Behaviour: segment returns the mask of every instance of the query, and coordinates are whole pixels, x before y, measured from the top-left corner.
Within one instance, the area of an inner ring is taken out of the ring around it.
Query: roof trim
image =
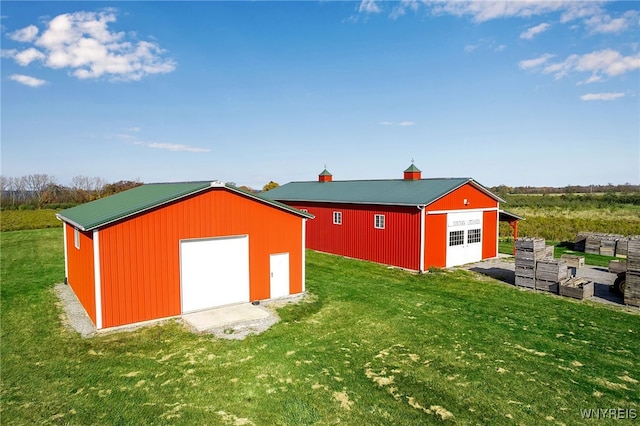
[[[85,227],[66,217],[61,213],[56,213],[56,217],[60,220],[69,224],[83,231],[89,231],[101,228],[143,213],[148,211],[205,191],[215,188],[223,188],[236,193],[247,196],[252,199],[289,212],[308,219],[312,219],[316,216],[304,212],[274,200],[269,200],[238,188],[218,181],[212,181],[210,182],[202,182],[202,186],[191,191],[183,193],[171,198],[154,203],[131,212],[113,217],[98,223],[92,224],[91,226]]]
[[[314,215],[300,210],[275,200],[267,199],[260,196],[254,193],[249,192],[236,187],[224,184],[225,188],[242,195],[245,195],[255,200],[289,212],[303,217],[307,219],[312,219],[316,217]]]
[[[77,225],[80,230],[85,231],[89,231],[101,228],[111,224],[131,217],[158,207],[204,191],[214,186],[215,181],[194,190],[157,203],[146,206],[134,211],[115,217],[111,218],[99,223],[97,223],[85,228],[84,226],[80,225],[58,213],[55,215],[60,219],[75,226]]]

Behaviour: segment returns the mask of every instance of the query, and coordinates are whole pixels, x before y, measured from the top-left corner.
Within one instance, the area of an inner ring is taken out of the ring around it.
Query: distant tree
[[[56,184],[54,177],[46,174],[33,174],[25,177],[26,190],[30,193],[32,200],[35,200],[38,206],[41,206],[43,202],[43,195],[46,188],[50,185]]]
[[[280,186],[277,182],[271,181],[263,186],[262,191],[268,191],[272,189],[276,188]]]
[[[103,196],[107,196],[111,195],[131,189],[143,184],[139,181],[118,181],[118,182],[107,184],[103,187]]]
[[[229,181],[225,183],[226,185],[230,186],[237,187],[237,184],[236,183],[232,181]]]
[[[74,201],[78,203],[83,203],[89,201],[90,197],[91,187],[91,179],[86,176],[81,175],[75,176],[71,179],[71,186],[73,193],[74,197]]]
[[[257,192],[256,190],[245,185],[241,186],[239,188],[237,188],[247,192],[253,193]]]

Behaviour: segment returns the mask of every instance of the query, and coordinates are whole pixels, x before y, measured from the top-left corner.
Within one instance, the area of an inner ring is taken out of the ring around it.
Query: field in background
[[[463,270],[436,270],[423,276],[369,263],[307,251],[307,289],[311,294],[304,302],[278,310],[282,321],[260,335],[236,342],[188,332],[177,322],[85,339],[64,327],[53,286],[64,277],[61,228],[1,233],[1,334],[2,373],[0,391],[2,424],[256,424],[309,425],[313,424],[408,425],[447,422],[465,424],[581,424],[581,409],[614,408],[640,411],[640,364],[636,361],[640,348],[640,316],[637,311],[522,290]]]

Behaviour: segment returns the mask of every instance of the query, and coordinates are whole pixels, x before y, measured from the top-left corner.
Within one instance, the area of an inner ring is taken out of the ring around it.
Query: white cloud
[[[391,121],[383,121],[379,122],[380,125],[389,126],[399,126],[403,127],[416,125],[415,124],[415,122],[407,120],[403,121],[401,121],[396,123]]]
[[[181,144],[168,143],[160,142],[147,142],[137,141],[133,144],[145,146],[151,148],[167,150],[172,151],[200,152],[208,152],[211,150],[207,148],[192,147],[187,145]]]
[[[414,13],[418,11],[420,5],[417,0],[401,0],[398,6],[393,9],[390,15],[391,19],[396,19],[406,14],[407,10],[412,10]]]
[[[359,6],[358,11],[362,13],[379,13],[382,11],[381,10],[376,1],[377,0],[362,0]]]
[[[519,65],[521,69],[530,69],[545,65],[541,72],[545,74],[552,74],[557,79],[563,78],[572,72],[584,73],[585,72],[591,73],[590,77],[580,84],[586,84],[601,81],[603,76],[612,77],[618,76],[640,68],[640,54],[625,56],[615,50],[609,49],[597,51],[582,55],[573,54],[569,56],[563,61],[554,63],[549,62],[553,55],[546,54],[538,58],[520,61]]]
[[[24,85],[36,88],[46,84],[46,81],[32,77],[24,75],[18,74],[14,74],[9,77],[10,79]]]
[[[536,58],[525,60],[519,61],[519,67],[522,69],[529,69],[538,67],[546,63],[550,59],[554,57],[554,55],[548,53]]]
[[[607,14],[596,14],[585,20],[585,23],[588,29],[593,33],[617,33],[627,30],[635,21],[636,25],[638,21],[638,12],[634,11],[628,11],[618,18],[613,18]]]
[[[584,101],[608,101],[618,99],[624,97],[624,93],[596,93],[586,94],[580,97]]]
[[[530,40],[537,36],[538,35],[546,31],[550,28],[550,24],[546,23],[542,23],[538,25],[530,28],[520,34],[520,38]]]
[[[534,16],[566,9],[576,2],[570,1],[550,1],[546,0],[518,1],[468,1],[446,0],[436,0],[428,3],[432,5],[432,9],[435,14],[450,14],[456,16],[471,16],[474,21],[479,22],[483,22],[494,19],[514,17],[530,17]]]
[[[80,79],[107,77],[116,80],[139,80],[147,75],[172,72],[176,66],[174,61],[165,57],[165,51],[154,42],[127,40],[124,32],[113,32],[108,28],[109,24],[116,22],[116,16],[111,9],[101,12],[78,12],[59,15],[48,22],[47,27],[39,37],[38,29],[32,25],[11,34],[13,39],[33,42],[38,49],[32,47],[17,53],[14,49],[10,53],[17,63],[25,66],[36,60],[41,61],[45,66],[56,69],[70,68],[70,74]],[[2,54],[8,56],[9,52]]]
[[[33,41],[39,32],[38,28],[34,25],[30,25],[26,27],[8,34],[8,37],[15,41],[24,42],[29,42]]]
[[[20,65],[25,66],[29,65],[32,62],[36,60],[42,60],[46,57],[43,53],[38,50],[34,48],[29,48],[24,50],[13,55],[14,60]]]

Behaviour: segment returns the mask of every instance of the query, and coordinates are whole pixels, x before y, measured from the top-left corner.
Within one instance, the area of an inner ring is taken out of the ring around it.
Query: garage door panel
[[[180,242],[181,260],[181,281],[182,313],[191,312],[236,303],[249,302],[249,258],[248,235],[209,239],[187,240]]]

